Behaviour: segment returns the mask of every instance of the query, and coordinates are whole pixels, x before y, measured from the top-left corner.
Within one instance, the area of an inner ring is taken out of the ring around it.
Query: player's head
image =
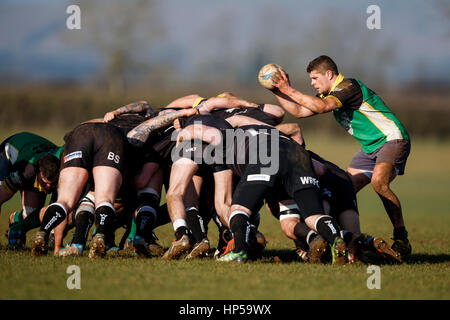
[[[59,159],[52,155],[44,155],[38,162],[39,171],[37,175],[37,179],[39,184],[46,193],[50,193],[55,191],[59,176]]]
[[[335,78],[339,74],[337,66],[333,60],[327,56],[323,55],[316,58],[309,63],[307,67],[307,71],[309,74],[311,81],[311,85],[316,89],[319,94],[327,94],[331,89],[333,85]]]

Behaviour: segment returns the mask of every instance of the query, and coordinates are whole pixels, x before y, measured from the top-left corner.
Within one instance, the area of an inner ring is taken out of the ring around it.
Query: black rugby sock
[[[87,211],[80,211],[76,213],[75,222],[75,229],[72,241],[73,244],[80,244],[84,246],[85,246],[88,236],[89,231],[93,224],[94,219],[94,215],[91,212]]]
[[[230,228],[234,238],[235,247],[233,251],[237,253],[243,251],[247,252],[248,242],[248,238],[250,229],[249,218],[247,214],[240,212],[231,216],[230,223]]]
[[[328,241],[331,244],[333,244],[336,238],[341,236],[340,235],[340,229],[335,220],[335,219],[330,216],[321,216],[316,222],[316,229],[319,234],[324,237],[324,239]]]
[[[197,243],[201,241],[205,238],[206,238],[206,231],[205,229],[203,217],[199,214],[199,210],[195,207],[191,207],[186,210],[186,221],[189,229],[191,230],[194,242]]]
[[[187,235],[189,238],[189,230],[188,228],[184,226],[181,226],[177,228],[175,232],[175,236],[176,240],[180,240],[183,235]]]
[[[55,203],[48,206],[44,214],[40,229],[40,231],[44,231],[47,235],[65,219],[67,215],[66,209],[60,204],[59,203]]]
[[[112,204],[108,202],[102,202],[95,210],[95,217],[96,233],[103,234],[105,234],[111,229],[112,225],[112,221],[114,218],[115,212],[114,208]]]
[[[408,241],[408,233],[405,227],[404,226],[402,227],[394,228],[393,237],[394,235],[394,240],[399,240]]]
[[[260,214],[261,213],[257,212],[253,214],[249,217],[249,220],[250,224],[257,228],[259,227],[260,221]]]
[[[149,206],[143,206],[139,208],[135,218],[136,230],[136,235],[146,238],[147,238],[151,235],[156,219],[156,210],[153,208]]]

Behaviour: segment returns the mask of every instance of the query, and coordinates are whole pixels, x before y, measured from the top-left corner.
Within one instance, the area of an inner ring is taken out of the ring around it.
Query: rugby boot
[[[227,247],[228,241],[230,241],[232,239],[232,235],[230,230],[225,228],[220,230],[219,239],[217,246],[217,248],[214,254],[214,258],[216,258],[216,259],[220,256],[222,256],[225,251]]]
[[[159,244],[158,244],[156,240],[159,240],[154,232],[153,231],[149,239],[147,239],[148,247],[148,251],[149,251],[151,256],[153,256],[158,257],[163,255],[164,254],[164,250],[162,246]]]
[[[373,245],[376,250],[380,253],[382,254],[382,255],[387,261],[397,263],[402,263],[401,257],[399,253],[395,251],[387,244],[385,240],[379,237],[375,237],[373,241]]]
[[[203,239],[203,240],[195,244],[190,252],[186,257],[186,259],[190,259],[202,256],[207,256],[209,252],[210,248],[210,244],[208,239],[206,238]]]
[[[50,249],[54,249],[55,245],[55,239],[54,232],[53,229],[49,236],[48,243],[48,248]]]
[[[184,234],[179,240],[174,240],[171,245],[170,248],[166,251],[162,257],[163,260],[178,259],[184,253],[188,252],[191,246],[190,244],[190,240],[188,236],[189,235]]]
[[[58,256],[63,256],[61,257],[70,256],[82,256],[83,249],[83,245],[79,244],[72,244],[68,246],[58,252]]]
[[[335,265],[343,265],[347,264],[347,252],[348,250],[343,239],[339,237],[337,237],[331,247],[332,259],[332,264]]]
[[[368,247],[369,239],[372,236],[362,233],[348,244],[348,263],[351,264],[357,264],[364,263],[368,262],[366,258],[364,257],[363,252],[366,250],[373,250],[373,248]]]
[[[229,241],[228,241],[227,245],[224,250],[222,254],[219,256],[222,257],[227,254],[231,252],[232,252],[232,249],[233,251],[235,247],[234,238],[233,238]]]
[[[31,254],[36,257],[41,256],[47,254],[47,248],[46,233],[43,231],[38,231],[35,236],[33,240]]]
[[[246,252],[244,251],[243,251],[236,253],[232,251],[229,252],[218,259],[218,261],[223,262],[229,262],[242,263],[246,263],[248,260],[248,256]]]
[[[327,249],[328,244],[325,239],[321,236],[317,235],[311,242],[309,245],[308,257],[308,261],[313,264],[318,264],[323,263],[323,257]]]
[[[267,242],[263,234],[255,228],[251,228],[250,235],[249,233],[248,248],[248,257],[251,259],[257,259],[261,257],[262,253],[266,246]]]
[[[92,259],[93,258],[102,258],[105,256],[106,252],[105,235],[100,233],[97,233],[93,238],[90,247],[90,249],[88,257]]]
[[[148,248],[148,244],[142,236],[136,235],[135,236],[133,242],[133,243],[137,257],[143,258],[147,258],[152,257]]]
[[[411,254],[412,250],[412,248],[410,242],[407,240],[402,240],[396,239],[398,240],[394,240],[394,242],[391,248],[400,255],[401,258],[403,258]]]
[[[296,248],[294,251],[295,256],[303,262],[307,262],[309,261],[308,252],[303,250],[302,248]]]
[[[135,248],[134,250],[133,239],[127,238],[124,243],[124,245],[123,250],[127,252],[133,252],[134,254]]]

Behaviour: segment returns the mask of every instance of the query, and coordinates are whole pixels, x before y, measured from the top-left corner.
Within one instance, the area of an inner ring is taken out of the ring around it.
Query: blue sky
[[[256,64],[258,55],[263,59],[271,59],[299,73],[304,73],[304,66],[309,60],[322,53],[330,53],[343,69],[366,76],[377,73],[380,67],[379,58],[384,54],[390,57],[383,71],[389,80],[410,81],[419,75],[432,80],[440,79],[450,81],[448,74],[450,67],[450,12],[448,1],[368,1],[346,0],[335,1],[255,0],[233,0],[223,1],[201,0],[166,0],[156,1],[157,23],[164,31],[162,38],[146,38],[145,34],[156,25],[142,23],[135,33],[137,41],[131,49],[139,62],[150,66],[169,65],[181,76],[189,77],[203,70],[213,70],[216,64],[218,72],[228,66],[237,70],[252,63]],[[36,0],[32,2],[23,0],[2,0],[0,4],[0,74],[2,78],[33,79],[40,81],[51,79],[82,79],[94,76],[105,69],[105,56],[94,42],[89,38],[95,17],[88,12],[82,1]],[[65,10],[69,4],[80,4],[82,12],[82,31],[70,31],[65,28],[66,15]],[[367,7],[373,3],[381,8],[381,30],[370,30],[366,29]],[[97,5],[97,17],[112,8],[117,0],[90,0]]]

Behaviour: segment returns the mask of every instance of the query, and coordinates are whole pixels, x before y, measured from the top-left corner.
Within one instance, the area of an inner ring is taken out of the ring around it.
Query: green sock
[[[128,239],[134,239],[134,237],[136,233],[136,225],[134,219],[132,220],[132,224],[130,232],[128,236]]]
[[[17,218],[18,222],[12,225],[11,228],[14,231],[19,231],[19,230],[25,233],[32,229],[36,228],[40,226],[39,215],[39,209],[37,209],[32,212],[24,219]]]

